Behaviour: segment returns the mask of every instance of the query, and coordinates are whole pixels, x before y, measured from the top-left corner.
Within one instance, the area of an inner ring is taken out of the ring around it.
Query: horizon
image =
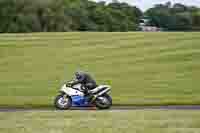
[[[191,0],[193,1],[189,0],[147,0],[149,1],[145,0],[117,0],[120,2],[125,2],[129,4],[134,5],[139,8],[143,11],[145,11],[150,8],[151,8],[155,5],[157,4],[161,4],[165,3],[169,1],[173,3],[171,4],[180,3],[181,3],[185,5],[192,6],[200,7],[200,0]],[[108,3],[113,1],[111,0],[91,0],[94,1],[98,2],[100,1],[104,1]]]

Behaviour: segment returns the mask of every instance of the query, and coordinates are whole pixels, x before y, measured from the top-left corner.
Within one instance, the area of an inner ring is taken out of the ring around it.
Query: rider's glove
[[[67,82],[66,87],[72,87],[72,83],[68,83]]]

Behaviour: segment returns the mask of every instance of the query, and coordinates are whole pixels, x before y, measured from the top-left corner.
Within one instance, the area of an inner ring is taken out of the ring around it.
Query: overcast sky
[[[162,3],[166,3],[164,2],[171,1],[173,3],[182,3],[188,5],[194,5],[200,7],[200,0],[117,0],[121,2],[126,2],[130,4],[135,5],[140,8],[140,9],[145,10],[151,7],[155,4]],[[96,1],[103,1],[110,2],[113,0],[93,0]]]

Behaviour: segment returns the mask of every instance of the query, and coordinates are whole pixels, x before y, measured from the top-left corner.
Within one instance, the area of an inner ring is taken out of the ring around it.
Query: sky
[[[173,3],[182,3],[187,5],[191,5],[200,7],[200,0],[117,0],[121,2],[126,2],[130,4],[135,5],[144,11],[149,8],[153,7],[153,5],[161,3],[166,3],[167,1],[171,1]],[[95,1],[103,1],[110,2],[113,0],[92,0]]]

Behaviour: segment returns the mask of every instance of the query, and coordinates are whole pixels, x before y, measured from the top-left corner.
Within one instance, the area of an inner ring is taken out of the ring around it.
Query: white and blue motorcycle
[[[88,107],[95,106],[99,109],[109,109],[112,105],[112,99],[110,95],[108,93],[110,92],[111,88],[110,86],[106,85],[100,85],[96,88],[90,91],[91,96],[89,97],[84,95],[84,89],[82,84],[70,85],[75,81],[70,81],[62,86],[59,92],[61,93],[55,98],[54,104],[57,109],[64,110],[70,109],[70,107]]]

